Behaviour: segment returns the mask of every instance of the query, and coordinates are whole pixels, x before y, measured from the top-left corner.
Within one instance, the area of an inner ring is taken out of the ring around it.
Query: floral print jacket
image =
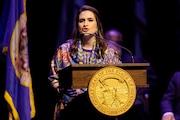
[[[72,64],[120,64],[122,63],[119,56],[117,55],[115,50],[113,48],[109,47],[108,47],[103,57],[97,59],[96,55],[96,51],[91,50],[87,50],[83,49],[80,47],[78,50],[78,54],[74,55],[70,53],[70,48],[72,43],[68,42],[65,43],[59,46],[56,52],[51,61],[50,70],[50,74],[48,78],[52,86],[52,88],[55,84],[59,84],[61,80],[59,78],[58,71],[63,69],[66,68]],[[63,100],[63,102],[68,103],[70,100],[71,102],[71,97],[73,97],[85,92],[86,90],[86,88],[81,88],[79,89],[69,89],[65,92],[67,93],[63,95],[67,96],[62,98],[67,98]],[[59,86],[60,88],[60,85]]]

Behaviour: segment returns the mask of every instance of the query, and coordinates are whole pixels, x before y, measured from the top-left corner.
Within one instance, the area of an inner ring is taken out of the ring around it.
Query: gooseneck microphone
[[[98,36],[94,33],[95,34],[87,33],[85,34],[80,35],[83,37],[85,36],[91,36],[89,37],[95,36],[96,38],[105,40],[105,41],[115,45],[123,49],[129,53],[131,57],[131,62],[134,63],[134,57],[131,51],[127,48],[116,43],[111,40],[107,40],[109,39],[102,38]],[[86,35],[86,34],[87,34],[88,35]]]
[[[123,49],[130,54],[131,58],[131,62],[134,63],[134,57],[131,51],[127,48],[118,44],[111,40],[103,39],[106,41],[118,47]]]

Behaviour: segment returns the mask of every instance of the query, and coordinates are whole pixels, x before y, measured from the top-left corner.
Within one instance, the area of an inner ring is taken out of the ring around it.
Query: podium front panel
[[[104,67],[108,66],[109,64],[108,65],[104,64],[100,64],[96,65],[86,64],[80,65],[74,64],[76,65],[72,65],[72,88],[86,88],[88,85],[90,79],[91,81],[92,76],[99,70]],[[147,80],[147,72],[146,67],[149,66],[149,63],[126,63],[122,64],[114,65],[114,66],[120,67],[128,72],[132,77],[135,82],[136,86],[139,87],[148,87]]]

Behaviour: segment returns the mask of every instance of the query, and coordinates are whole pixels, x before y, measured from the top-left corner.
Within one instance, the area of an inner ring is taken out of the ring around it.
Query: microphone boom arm
[[[95,34],[93,34],[87,33],[90,35],[97,37],[97,38],[105,40],[107,42],[109,42],[116,45],[125,50],[131,55],[131,62],[134,63],[134,57],[131,51],[127,48],[116,43],[111,40],[106,40],[108,39],[102,38],[100,37]]]

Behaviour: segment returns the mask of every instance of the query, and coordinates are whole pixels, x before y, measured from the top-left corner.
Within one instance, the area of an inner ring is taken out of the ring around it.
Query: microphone
[[[79,38],[85,40],[85,41],[90,39],[95,35],[88,33],[83,34],[85,33],[83,33],[79,35]]]
[[[93,36],[95,35],[88,33],[83,33],[79,35],[79,38],[83,39],[87,39],[88,40]]]
[[[131,51],[127,48],[116,43],[111,40],[110,40],[103,38],[102,38],[98,36],[94,33],[94,34],[89,33],[85,33],[91,36],[95,36],[97,38],[105,40],[105,41],[115,45],[123,49],[129,53],[131,57],[131,62],[134,63],[134,57]],[[84,34],[83,35],[84,37]]]

